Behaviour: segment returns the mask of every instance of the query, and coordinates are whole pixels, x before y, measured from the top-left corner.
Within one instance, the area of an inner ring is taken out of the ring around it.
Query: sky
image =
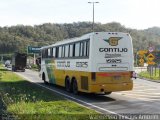
[[[94,1],[92,0],[0,0],[0,26],[2,27],[6,26],[21,25],[19,24],[28,25],[37,25],[45,23],[63,23],[84,22],[82,21],[92,22],[93,17],[93,13],[92,12],[93,8],[92,4],[87,3],[89,2],[93,2]],[[103,24],[113,22],[118,22],[128,28],[139,29],[145,29],[156,26],[160,28],[160,0],[95,0],[94,2],[100,2],[96,4],[95,5],[95,15],[94,13],[95,18],[95,22],[101,23]]]

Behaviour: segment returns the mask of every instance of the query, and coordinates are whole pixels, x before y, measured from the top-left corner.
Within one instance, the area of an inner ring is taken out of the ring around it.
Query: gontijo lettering
[[[128,52],[128,48],[99,48],[99,52]]]

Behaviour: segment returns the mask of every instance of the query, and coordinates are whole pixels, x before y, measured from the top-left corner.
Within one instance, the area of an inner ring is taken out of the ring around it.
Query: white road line
[[[130,93],[132,94],[126,93],[128,94],[122,93],[122,95],[126,95],[129,96],[127,95],[137,97],[142,97],[147,98],[145,97],[150,98],[157,98],[158,99],[159,98],[160,100],[160,96],[154,95],[146,95],[142,94],[144,95],[140,94],[136,94]]]
[[[160,96],[154,96],[146,95],[134,94],[121,94],[124,95],[131,96],[136,98],[140,98],[139,97],[143,99],[144,98],[153,99],[151,98],[155,99],[158,99],[159,98],[160,100]]]
[[[147,98],[135,98],[137,99],[149,102],[153,103],[151,102],[154,102],[159,103],[159,99]],[[134,98],[133,96],[132,98]]]
[[[112,111],[99,107],[90,103],[88,103],[84,101],[77,99],[74,97],[64,94],[53,89],[47,87],[38,83],[36,83],[29,78],[20,74],[16,73],[17,74],[29,81],[35,84],[47,89],[59,94],[69,98],[77,101],[85,104],[91,106],[95,108],[97,108],[104,111],[108,112],[108,113],[117,115],[121,118],[130,119],[132,119],[126,116],[124,116]]]
[[[133,94],[131,93],[135,94],[133,93],[140,94],[149,94],[160,95],[160,93],[157,93],[157,91],[160,91],[160,90],[157,89],[153,90],[138,90],[126,91],[116,92],[119,93],[127,93],[125,94],[129,93]]]
[[[136,95],[128,94],[122,94],[116,93],[116,94],[125,96],[136,99],[145,101],[150,102],[155,101],[159,102],[160,97],[159,99],[159,97],[150,97],[150,98],[143,96]]]
[[[122,92],[118,94],[131,95],[137,95],[144,96],[153,97],[151,96],[156,97],[160,97],[160,94],[158,93],[148,93],[142,92],[138,92],[128,93],[130,92],[126,93],[128,92],[122,93]]]
[[[159,99],[157,98],[158,99],[150,98],[139,98],[142,100],[150,102],[155,101],[153,102],[158,102],[159,104]]]

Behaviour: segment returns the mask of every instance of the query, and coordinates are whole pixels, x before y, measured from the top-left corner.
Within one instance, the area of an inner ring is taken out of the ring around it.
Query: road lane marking
[[[115,112],[105,109],[100,107],[87,102],[77,99],[76,98],[62,93],[58,91],[47,87],[38,83],[36,83],[29,78],[25,76],[18,73],[15,74],[19,75],[29,81],[35,84],[47,89],[54,92],[66,97],[72,99],[72,101],[75,100],[74,102],[77,101],[84,104],[91,106],[95,108],[99,108],[97,109],[105,111],[111,114],[117,115],[121,118],[123,118],[127,119],[132,120],[132,119],[126,116],[124,116]]]
[[[146,98],[151,99],[149,98],[154,98],[157,99],[155,98],[160,99],[160,96],[154,96],[146,95],[134,94],[126,94],[122,93],[122,95],[133,96],[131,97],[140,98]]]

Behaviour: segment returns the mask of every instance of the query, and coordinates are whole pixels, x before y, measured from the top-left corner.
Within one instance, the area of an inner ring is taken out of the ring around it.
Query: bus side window
[[[69,45],[65,45],[65,56],[63,56],[67,58],[68,56],[69,49]]]
[[[62,49],[63,50],[62,52],[62,56],[64,59],[65,55],[65,46],[63,46]]]
[[[81,42],[80,45],[80,55],[81,57],[84,56],[84,42]]]
[[[86,44],[86,55],[88,58],[89,54],[89,41],[87,41]]]
[[[45,58],[48,58],[48,49],[45,49]]]
[[[73,45],[73,57],[75,57],[75,42]]]
[[[42,58],[45,58],[45,50],[43,48],[42,53]]]
[[[73,44],[70,44],[69,55],[69,57],[73,57]]]
[[[51,53],[50,58],[54,57],[52,56],[53,54],[53,50],[54,49],[50,48],[50,55]]]
[[[76,43],[75,44],[75,57],[79,57],[80,53],[80,42]]]
[[[47,57],[48,59],[51,55],[51,49],[49,47],[48,52],[48,57]]]
[[[52,48],[52,54],[53,58],[57,57],[55,55],[55,48]]]
[[[84,57],[86,57],[86,52],[87,54],[86,49],[87,51],[86,42],[85,40],[84,45],[84,49],[83,47],[84,51]]]
[[[56,47],[55,51],[56,49],[55,54],[56,52],[55,57],[58,58],[59,52],[59,47]]]
[[[60,46],[59,49],[59,53],[58,58],[61,58],[62,56],[62,46]]]

